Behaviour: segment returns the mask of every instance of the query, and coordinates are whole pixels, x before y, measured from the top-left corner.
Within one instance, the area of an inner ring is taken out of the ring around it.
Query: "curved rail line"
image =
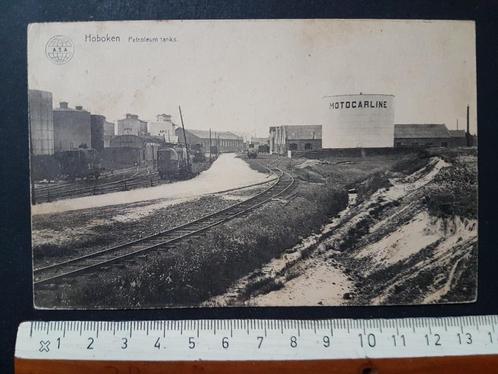
[[[278,168],[273,168],[278,170],[278,176],[275,182],[259,194],[218,211],[181,225],[140,239],[124,243],[89,254],[51,265],[36,269],[33,272],[35,285],[55,283],[60,279],[65,277],[90,271],[94,269],[133,257],[155,249],[165,249],[186,238],[194,238],[208,229],[238,217],[288,192],[295,184],[294,177]]]

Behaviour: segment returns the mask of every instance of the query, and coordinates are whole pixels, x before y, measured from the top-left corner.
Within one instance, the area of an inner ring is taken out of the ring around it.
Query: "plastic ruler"
[[[202,368],[201,372],[229,372],[235,368],[240,372],[273,372],[277,367],[284,371],[334,372],[333,368],[342,368],[341,372],[356,372],[373,373],[378,371],[389,372],[389,367],[410,368],[425,367],[425,372],[453,366],[453,372],[480,368],[485,371],[492,368],[498,373],[498,315],[456,317],[389,319],[262,320],[96,321],[75,321],[25,322],[19,326],[16,345],[16,371],[20,373],[62,373],[71,370],[71,374],[91,372],[122,373],[196,372]]]

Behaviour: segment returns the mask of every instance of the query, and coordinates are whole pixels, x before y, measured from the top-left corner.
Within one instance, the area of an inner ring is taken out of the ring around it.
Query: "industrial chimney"
[[[470,133],[470,128],[469,111],[469,105],[467,105],[467,117],[466,115],[467,124],[466,137],[467,145],[468,147],[472,146],[472,141]]]

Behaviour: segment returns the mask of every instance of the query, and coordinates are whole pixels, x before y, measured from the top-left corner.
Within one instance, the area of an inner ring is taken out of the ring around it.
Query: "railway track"
[[[96,183],[84,186],[76,186],[73,184],[67,184],[56,186],[44,187],[36,188],[34,192],[34,199],[35,203],[49,202],[55,200],[101,194],[113,192],[124,191],[136,188],[150,186],[159,183],[160,178],[157,172],[150,173],[146,170],[140,170],[128,177],[111,180],[101,183]]]
[[[123,262],[150,251],[157,250],[166,250],[173,247],[179,242],[188,238],[194,238],[211,228],[243,215],[270,201],[275,198],[283,196],[293,188],[295,181],[291,175],[277,168],[272,168],[276,171],[277,177],[274,182],[260,193],[250,198],[232,205],[226,208],[179,226],[136,240],[124,243],[89,254],[51,265],[34,269],[34,285],[57,284],[61,279],[94,271],[98,268],[104,268],[119,262]]]

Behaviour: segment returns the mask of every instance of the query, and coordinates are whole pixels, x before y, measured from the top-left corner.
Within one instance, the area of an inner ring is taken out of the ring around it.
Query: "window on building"
[[[296,150],[298,149],[298,145],[295,143],[290,143],[289,146],[289,150]]]
[[[442,142],[441,145],[443,147],[448,147],[448,142]]]
[[[312,144],[310,143],[305,143],[305,150],[311,150],[312,148]]]

